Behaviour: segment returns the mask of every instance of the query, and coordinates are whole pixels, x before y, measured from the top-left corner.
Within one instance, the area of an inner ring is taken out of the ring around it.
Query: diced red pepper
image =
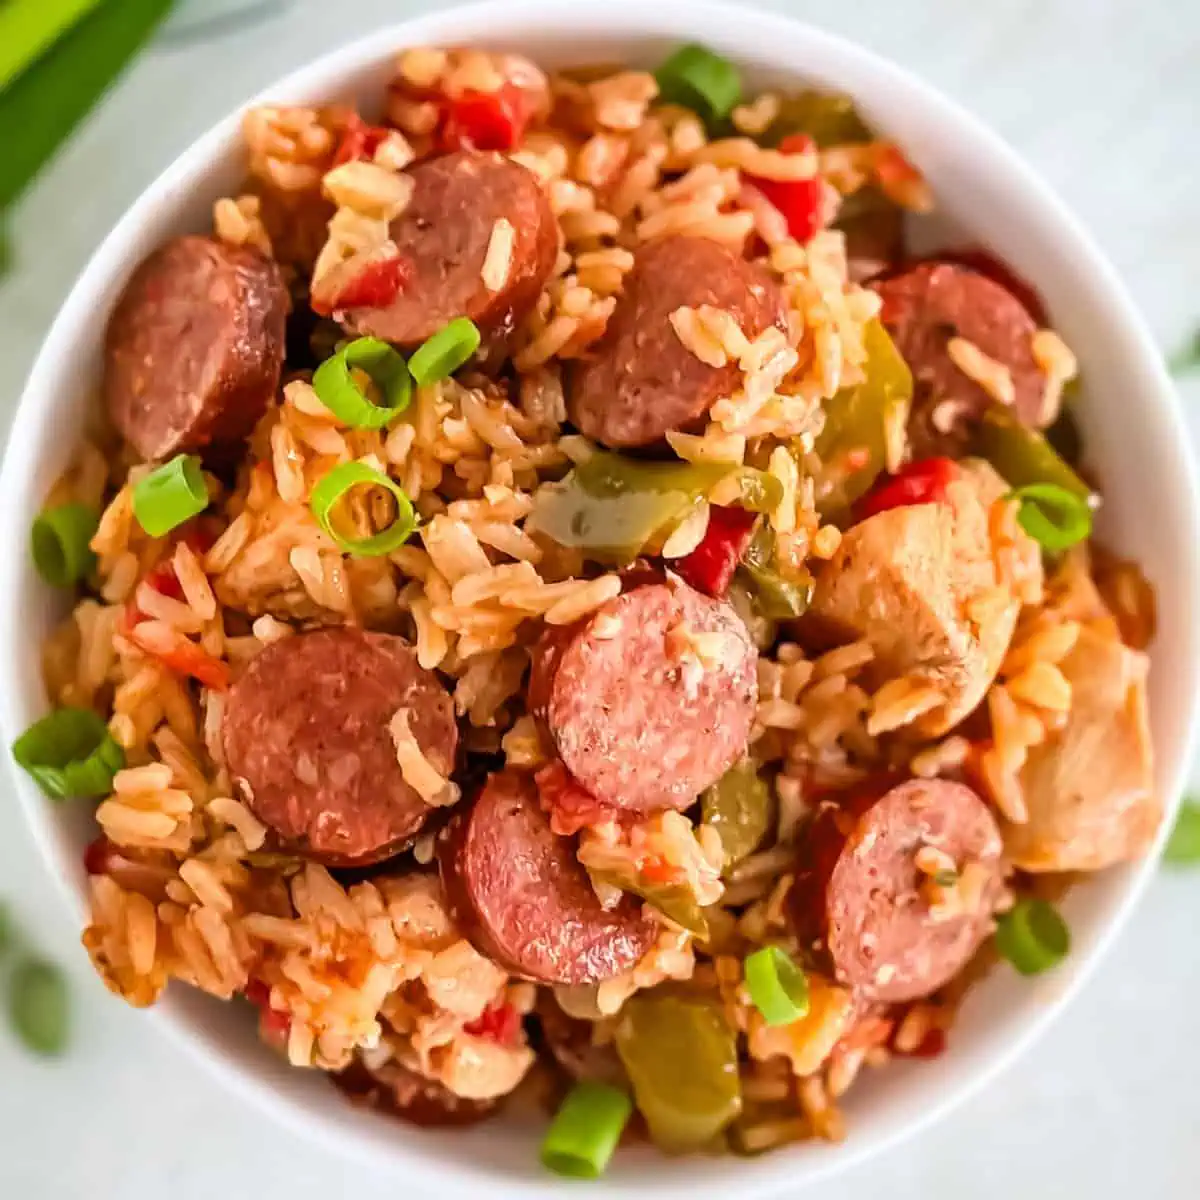
[[[1032,285],[1015,272],[1006,264],[982,247],[964,247],[940,252],[930,261],[943,261],[967,267],[990,279],[1012,293],[1023,305],[1037,324],[1042,327],[1046,326],[1048,319],[1046,307],[1040,295]]]
[[[949,458],[935,457],[912,463],[893,476],[886,477],[861,499],[855,509],[856,519],[862,520],[891,509],[941,501],[945,499],[947,487],[960,473],[957,464]]]
[[[183,639],[177,648],[156,656],[168,669],[178,674],[194,678],[205,687],[215,691],[224,691],[228,689],[231,678],[229,664],[209,654],[196,644]]]
[[[465,1024],[463,1028],[466,1033],[493,1041],[501,1045],[512,1045],[517,1041],[521,1027],[521,1016],[510,1003],[502,1002],[492,1004],[475,1020]]]
[[[614,817],[613,811],[580,785],[559,760],[537,771],[535,778],[541,807],[549,816],[552,830],[561,836],[572,836],[584,827],[601,823]]]
[[[291,1018],[289,1013],[273,1008],[270,1003],[271,989],[264,981],[257,979],[250,979],[245,987],[244,996],[260,1010],[260,1034],[270,1043],[280,1045],[285,1044],[290,1032]]]
[[[459,150],[486,150],[509,151],[519,144],[532,114],[528,97],[523,90],[511,81],[506,81],[497,91],[489,93],[470,90],[444,102],[444,112],[440,136],[442,149],[448,152]]]
[[[371,160],[379,146],[387,137],[391,131],[385,127],[368,125],[356,112],[351,117],[343,133],[332,162],[335,167],[351,161],[360,160]]]
[[[723,598],[727,592],[735,571],[752,538],[757,515],[739,507],[710,506],[708,527],[703,538],[694,550],[674,564],[674,569],[685,581],[698,590],[716,598]]]
[[[818,174],[808,179],[790,180],[775,180],[747,174],[746,179],[785,217],[790,235],[801,244],[809,242],[822,228],[824,186]],[[815,150],[815,143],[806,133],[788,135],[780,141],[779,149],[787,153],[802,153]]]
[[[398,295],[410,276],[412,263],[394,247],[384,252],[376,254],[360,266],[353,265],[352,260],[333,268],[331,274],[310,296],[310,306],[319,316],[329,316],[336,311],[357,308],[379,308],[388,306]]]

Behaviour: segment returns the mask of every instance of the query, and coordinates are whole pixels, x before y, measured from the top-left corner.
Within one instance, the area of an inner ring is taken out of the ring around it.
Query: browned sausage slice
[[[584,789],[604,804],[636,813],[685,808],[744,754],[756,705],[756,651],[743,622],[730,605],[699,593],[674,576],[636,587],[613,599],[569,630],[549,630],[535,651],[528,693],[529,706],[547,727],[564,765]]]
[[[414,651],[401,639],[347,627],[303,633],[276,642],[259,653],[229,691],[223,721],[223,745],[228,770],[247,805],[286,845],[315,860],[332,865],[365,865],[393,855],[419,831],[432,810],[402,775],[390,726],[399,709],[407,710],[409,730],[429,763],[448,779],[454,766],[458,738],[451,698],[433,673],[419,666]]]
[[[389,1113],[413,1124],[426,1127],[462,1126],[483,1120],[496,1110],[498,1102],[475,1100],[458,1096],[436,1080],[429,1079],[394,1061],[372,1069],[357,1059],[348,1067],[332,1076],[334,1084],[354,1102]]]
[[[698,236],[674,235],[657,239],[640,247],[607,330],[590,359],[576,368],[569,383],[568,408],[570,419],[584,434],[612,448],[647,446],[661,441],[668,432],[688,430],[700,424],[714,402],[737,389],[740,371],[736,362],[715,368],[700,360],[682,343],[669,318],[679,307],[709,305],[729,312],[751,340],[772,324],[786,330],[785,307],[780,289],[767,273],[718,242]]]
[[[481,952],[511,972],[543,983],[584,984],[602,981],[631,968],[652,947],[659,929],[653,920],[641,915],[640,906],[628,896],[612,909],[603,908],[569,840],[555,835],[540,807],[532,777],[507,770],[491,777],[469,811],[460,812],[438,838],[438,861],[454,920]]]
[[[926,262],[904,273],[873,282],[883,302],[881,318],[913,373],[916,391],[910,425],[914,459],[963,447],[972,423],[995,401],[953,362],[946,347],[951,338],[961,338],[1010,370],[1013,384],[1015,413],[1024,424],[1041,428],[1052,415],[1044,412],[1045,377],[1033,357],[1032,340],[1038,326],[1021,301],[1001,284],[967,267],[945,262]]]
[[[826,805],[817,815],[805,841],[790,904],[798,934],[839,981],[861,997],[876,1002],[904,1002],[931,994],[955,976],[967,963],[990,932],[1001,879],[999,828],[989,809],[971,788],[951,781],[915,779],[859,797],[847,805]],[[917,866],[917,853],[930,846],[952,860],[959,884],[946,890],[944,904],[931,905],[931,876]]]
[[[390,235],[412,271],[397,297],[387,307],[350,309],[338,314],[347,329],[403,345],[417,345],[453,319],[464,315],[475,323],[489,342],[503,340],[533,307],[554,266],[559,246],[557,221],[538,180],[527,168],[497,153],[461,151],[417,165],[411,173],[415,187],[406,210],[391,224]],[[503,282],[493,290],[483,279],[483,268],[494,233],[503,240],[507,236],[499,222],[506,222],[512,231],[511,250]]]
[[[186,236],[171,241],[144,260],[127,283],[110,318],[106,336],[104,388],[105,403],[116,428],[146,460],[243,440],[261,417],[277,388],[284,356],[288,294],[276,264],[252,248],[229,246],[206,237]]]

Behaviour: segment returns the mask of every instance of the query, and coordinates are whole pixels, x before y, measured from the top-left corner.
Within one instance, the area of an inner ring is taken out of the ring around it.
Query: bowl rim
[[[870,74],[924,105],[1001,170],[1069,243],[1069,253],[1098,282],[1128,335],[1128,349],[1154,387],[1145,398],[1174,444],[1164,447],[1178,482],[1180,541],[1190,552],[1183,578],[1200,579],[1200,493],[1179,401],[1153,339],[1114,270],[1066,206],[1006,142],[954,100],[907,70],[857,43],[781,13],[739,7],[731,0],[662,0],[655,6],[629,0],[485,0],[450,6],[381,27],[318,56],[270,84],[195,139],[145,188],[91,255],[52,323],[21,392],[0,472],[0,495],[25,495],[39,466],[34,452],[47,419],[35,403],[65,346],[75,345],[113,280],[125,277],[139,231],[161,211],[177,211],[191,185],[220,160],[238,134],[241,113],[253,105],[333,94],[347,78],[409,45],[453,41],[478,28],[481,41],[594,33],[638,39],[665,37],[705,42],[740,60],[756,57],[778,70],[801,44],[809,63],[821,56]],[[798,1173],[796,1153],[780,1152],[744,1162],[737,1181],[743,1195],[761,1194],[830,1178],[928,1127],[972,1096],[1026,1051],[1081,989],[1126,923],[1153,873],[1177,809],[1200,718],[1200,691],[1192,685],[1184,730],[1169,768],[1162,826],[1152,850],[1130,870],[1124,892],[1086,957],[1052,999],[1029,1013],[1017,1034],[944,1091],[935,1103],[835,1156],[813,1155]],[[152,1011],[157,1024],[232,1090],[273,1115],[280,1123],[358,1161],[417,1172],[413,1181],[463,1195],[484,1183],[505,1198],[558,1192],[560,1181],[509,1178],[427,1147],[419,1140],[398,1138],[384,1151],[376,1138],[343,1132],[298,1101],[280,1094],[218,1038],[200,1030],[173,988]],[[9,773],[36,844],[78,920],[85,912],[85,886],[55,826],[52,807],[6,754]],[[681,1199],[728,1188],[724,1175],[705,1183],[699,1168],[648,1179],[657,1191]],[[17,603],[0,605],[0,646],[7,650],[20,645],[21,623]],[[20,732],[18,705],[11,689],[0,689],[0,729],[7,744]],[[28,573],[27,555],[13,553],[0,570],[0,590],[15,598],[22,573]],[[0,526],[10,547],[23,546],[27,530],[16,526],[18,505],[0,505]],[[600,1180],[592,1184],[592,1195],[629,1195],[630,1184]]]

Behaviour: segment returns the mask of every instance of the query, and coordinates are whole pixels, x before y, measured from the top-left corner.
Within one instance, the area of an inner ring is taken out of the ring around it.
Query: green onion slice
[[[999,917],[995,937],[996,950],[1023,975],[1035,975],[1056,966],[1068,953],[1070,946],[1069,929],[1054,906],[1043,899],[1032,897],[1019,898],[1011,909]]]
[[[632,1102],[626,1093],[612,1086],[595,1082],[581,1082],[576,1084],[563,1102],[551,1124],[541,1147],[541,1162],[549,1170],[560,1175],[575,1178],[595,1178],[602,1174],[613,1154],[632,1110]]]
[[[60,969],[49,963],[34,959],[28,959],[15,966],[8,985],[8,1011],[14,1029],[27,1048],[41,1055],[53,1056],[62,1052],[67,1045],[69,1021],[68,995],[65,977]]]
[[[96,559],[88,544],[98,528],[99,516],[95,509],[79,503],[69,503],[43,511],[34,521],[31,532],[31,550],[35,567],[46,582],[58,588],[72,587],[89,576],[95,567]]]
[[[330,536],[344,552],[360,556],[376,556],[388,554],[406,542],[415,529],[415,516],[411,503],[402,489],[387,476],[363,463],[351,462],[337,465],[319,481],[310,494],[310,507],[322,530]],[[338,531],[333,522],[335,509],[351,490],[358,486],[373,486],[385,488],[393,496],[396,506],[396,516],[392,524],[375,534],[364,538],[350,538]]]
[[[1200,805],[1192,799],[1184,803],[1180,809],[1175,825],[1167,841],[1163,854],[1164,862],[1173,865],[1188,865],[1200,862]]]
[[[1055,552],[1065,550],[1090,536],[1092,525],[1091,509],[1083,498],[1055,484],[1033,483],[1015,489],[1008,496],[1019,501],[1017,520],[1023,530],[1045,549]]]
[[[756,951],[744,960],[745,982],[753,1003],[768,1025],[774,1026],[790,1024],[806,1016],[809,1010],[809,995],[806,974],[787,954],[777,947],[769,946]]]
[[[104,796],[111,790],[113,777],[125,764],[124,751],[111,735],[103,719],[91,709],[61,708],[33,724],[13,743],[12,752],[15,761],[35,779],[46,794],[56,799]]]
[[[410,358],[408,368],[419,387],[447,378],[467,362],[480,346],[481,334],[472,321],[463,316],[450,322],[424,342]]]
[[[135,517],[145,532],[153,537],[160,537],[181,525],[204,510],[210,501],[199,457],[181,454],[157,468],[133,487],[132,502]]]
[[[741,82],[737,68],[731,63],[700,45],[690,44],[681,47],[665,60],[655,74],[663,100],[691,109],[708,122],[718,121],[728,116],[741,98]]]
[[[322,403],[341,421],[352,428],[377,429],[385,427],[408,408],[412,391],[412,376],[402,356],[383,340],[364,336],[347,344],[317,367],[311,383]],[[373,403],[353,377],[354,368],[364,371],[378,387],[384,398],[383,406]]]

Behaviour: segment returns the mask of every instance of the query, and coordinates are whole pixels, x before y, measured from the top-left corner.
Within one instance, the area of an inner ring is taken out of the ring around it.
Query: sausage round
[[[546,727],[565,766],[582,787],[604,805],[637,813],[686,808],[745,753],[756,704],[756,651],[745,626],[731,606],[697,592],[674,576],[663,581],[644,584],[624,592],[569,629],[548,631],[534,651],[528,695],[530,708]]]
[[[628,896],[612,909],[603,908],[583,867],[577,861],[571,841],[554,834],[539,804],[531,776],[505,770],[490,777],[469,810],[458,813],[438,838],[438,862],[454,920],[480,952],[514,974],[546,984],[583,984],[599,982],[631,968],[655,943],[659,926],[641,914],[640,905]]]
[[[128,280],[107,326],[103,391],[108,411],[117,429],[145,460],[240,441],[248,435],[265,410],[278,385],[284,357],[288,293],[276,264],[252,248],[229,246],[207,237],[187,236],[174,239],[145,259]]]
[[[715,240],[691,235],[670,235],[640,246],[607,330],[590,358],[575,368],[569,381],[567,401],[570,420],[586,435],[611,448],[643,447],[660,442],[668,432],[697,428],[715,400],[736,390],[740,372],[736,361],[717,368],[704,363],[683,344],[670,321],[671,313],[683,306],[709,305],[729,312],[750,340],[771,325],[786,330],[785,304],[779,287],[766,272]]]
[[[834,977],[861,998],[880,1003],[903,1002],[930,995],[963,969],[991,930],[994,907],[1002,883],[1000,831],[989,809],[972,789],[951,781],[915,779],[861,796],[847,805],[828,804],[818,813],[805,841],[790,903],[798,935]],[[962,879],[960,912],[934,912],[922,889],[930,878],[916,866],[916,854],[924,847],[934,847],[952,858]]]
[[[417,345],[455,318],[464,316],[472,320],[491,344],[503,340],[533,307],[554,266],[559,246],[558,222],[536,177],[525,167],[498,153],[459,151],[423,163],[412,169],[413,193],[406,210],[391,223],[389,235],[412,271],[398,295],[387,307],[346,309],[337,316],[346,329],[403,345]],[[482,270],[497,223],[506,220],[513,232],[507,277],[495,292],[484,283]]]
[[[348,1067],[332,1076],[334,1084],[354,1102],[389,1113],[413,1124],[425,1127],[463,1126],[483,1120],[497,1109],[497,1101],[470,1099],[458,1096],[442,1084],[394,1061],[377,1068],[369,1068],[357,1059]]]
[[[224,755],[236,788],[255,815],[295,852],[331,866],[357,866],[377,862],[398,852],[421,828],[432,810],[402,775],[389,726],[398,710],[408,709],[410,730],[431,766],[449,779],[455,761],[457,733],[451,698],[433,673],[419,666],[413,649],[399,638],[346,627],[301,633],[269,645],[254,658],[228,693],[222,728]]]
[[[1033,357],[1032,340],[1038,326],[1020,299],[1001,284],[968,267],[946,262],[925,262],[908,271],[871,283],[883,300],[881,318],[914,375],[915,393],[910,428],[914,459],[964,447],[972,423],[995,403],[984,389],[953,364],[946,347],[952,337],[962,338],[1010,370],[1014,387],[1016,416],[1026,425],[1041,428],[1051,414],[1044,413],[1045,377]]]

